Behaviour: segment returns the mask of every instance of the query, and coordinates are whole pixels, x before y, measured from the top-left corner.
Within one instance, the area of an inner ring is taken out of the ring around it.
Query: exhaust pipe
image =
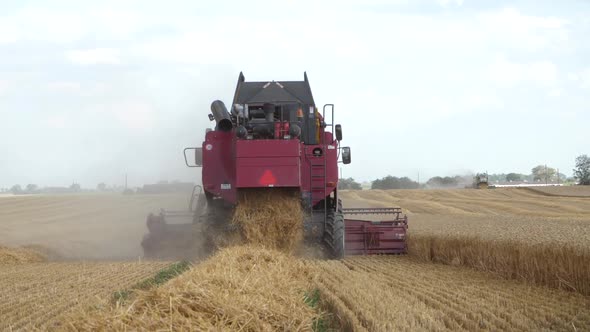
[[[223,102],[219,100],[215,100],[211,105],[211,111],[215,119],[217,124],[216,129],[220,131],[227,132],[232,130],[233,126],[230,115],[226,107]]]

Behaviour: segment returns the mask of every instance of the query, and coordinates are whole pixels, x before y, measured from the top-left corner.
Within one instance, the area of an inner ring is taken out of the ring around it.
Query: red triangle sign
[[[270,170],[266,170],[259,180],[259,184],[263,186],[270,186],[275,185],[277,180],[276,179],[272,172]]]

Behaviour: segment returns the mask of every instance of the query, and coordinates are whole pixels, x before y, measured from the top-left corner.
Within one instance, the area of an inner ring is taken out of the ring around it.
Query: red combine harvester
[[[334,125],[334,104],[325,104],[320,113],[315,104],[306,73],[303,81],[245,82],[244,74],[240,73],[230,110],[219,100],[212,102],[209,119],[216,122],[215,130],[207,130],[201,147],[184,149],[185,159],[188,167],[202,167],[202,185],[194,188],[188,211],[161,211],[159,215],[150,214],[147,221],[149,233],[143,238],[142,245],[146,256],[165,257],[166,247],[189,248],[193,237],[210,233],[227,231],[233,227],[229,223],[231,212],[237,203],[239,192],[263,188],[288,188],[301,193],[303,207],[309,212],[303,222],[306,241],[322,242],[334,257],[363,254],[401,254],[407,251],[406,243],[407,217],[401,215],[400,208],[359,208],[343,209],[341,200],[338,196],[338,163],[348,164],[352,161],[350,147],[341,147],[342,129],[340,125]],[[375,215],[391,215],[390,220],[378,221],[362,219],[344,219],[345,215],[357,215],[366,218]],[[187,155],[194,152],[194,161],[189,162]],[[177,255],[180,250],[172,250]]]

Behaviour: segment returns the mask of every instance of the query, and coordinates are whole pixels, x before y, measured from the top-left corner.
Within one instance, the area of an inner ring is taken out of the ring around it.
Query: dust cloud
[[[184,147],[199,146],[204,138],[205,130],[213,125],[207,117],[211,101],[215,99],[230,100],[237,76],[234,69],[227,66],[213,66],[195,65],[184,68],[153,64],[142,68],[130,68],[113,71],[105,68],[98,77],[81,82],[81,94],[61,99],[52,95],[31,98],[29,115],[39,113],[34,122],[28,117],[14,116],[11,126],[34,135],[18,135],[18,139],[6,145],[7,140],[0,140],[2,155],[0,162],[0,245],[13,246],[34,245],[50,250],[52,259],[79,259],[102,260],[139,259],[143,254],[140,244],[146,231],[146,218],[149,213],[158,213],[161,209],[187,211],[190,192],[122,195],[125,186],[134,191],[146,184],[177,181],[200,184],[200,169],[186,167],[183,155]],[[18,195],[12,195],[11,190],[17,184],[21,189]],[[11,135],[10,128],[2,132]]]
[[[0,244],[13,247],[31,245],[41,247],[52,252],[49,258],[64,260],[129,260],[140,259],[143,255],[141,244],[143,236],[147,233],[146,218],[149,213],[158,211],[162,208],[173,210],[187,211],[189,195],[184,193],[124,195],[120,193],[79,193],[81,194],[37,195],[6,197],[0,199]]]

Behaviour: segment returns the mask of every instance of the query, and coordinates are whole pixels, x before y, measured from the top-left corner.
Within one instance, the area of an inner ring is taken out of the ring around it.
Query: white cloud
[[[564,7],[559,10],[564,19],[545,9],[519,4],[519,9],[482,10],[472,7],[465,10],[449,10],[465,4],[460,0],[442,0],[438,3],[450,9],[441,9],[435,1],[414,3],[398,0],[399,8],[391,7],[388,0],[313,2],[309,0],[303,5],[298,1],[286,7],[282,2],[259,2],[225,10],[216,5],[187,9],[182,6],[151,6],[140,1],[118,5],[74,2],[60,9],[25,9],[9,15],[7,10],[0,10],[0,47],[8,49],[0,55],[27,71],[27,78],[21,71],[0,76],[0,94],[20,91],[24,95],[33,88],[60,94],[47,98],[33,98],[15,106],[25,110],[29,105],[32,111],[14,113],[20,127],[30,126],[30,115],[46,126],[71,129],[60,131],[70,135],[62,140],[51,138],[57,147],[75,140],[96,140],[97,151],[110,151],[109,146],[120,146],[124,138],[153,137],[165,122],[171,129],[186,123],[206,127],[206,117],[194,116],[195,121],[174,121],[169,113],[181,109],[207,108],[209,99],[231,97],[238,70],[244,69],[247,79],[299,79],[302,70],[308,70],[317,103],[332,102],[337,104],[337,120],[346,126],[350,144],[369,155],[379,155],[366,145],[366,136],[376,135],[385,142],[400,131],[436,143],[441,133],[446,136],[446,127],[434,134],[414,129],[427,124],[436,130],[437,123],[455,124],[459,133],[472,122],[500,121],[515,109],[522,109],[522,115],[537,127],[544,122],[529,114],[548,111],[552,105],[536,105],[549,96],[566,96],[579,103],[575,109],[587,109],[580,86],[590,87],[590,70],[584,71],[586,51],[583,37],[589,28],[581,28],[571,11]],[[55,52],[71,63],[80,65],[137,63],[133,68],[117,67],[115,71],[103,72],[103,67],[55,67]],[[270,15],[263,20],[243,20],[259,10],[290,13],[282,17]],[[394,130],[375,134],[376,118],[387,119]],[[514,143],[497,140],[497,149],[510,149]],[[417,148],[415,141],[409,139],[402,144],[409,151]],[[518,92],[504,90],[500,86],[518,86]],[[457,150],[465,149],[466,143],[457,138]],[[370,110],[375,116],[358,116],[364,110]],[[222,66],[192,65],[216,63],[230,64]],[[70,100],[68,94],[77,94],[78,98]],[[58,160],[68,160],[66,152]],[[97,76],[101,82],[88,82]]]
[[[79,40],[85,35],[86,31],[83,17],[79,13],[63,11],[59,11],[47,8],[30,6],[22,9],[11,15],[5,15],[0,17],[0,42],[14,42],[22,40],[42,41],[56,43],[66,43]]]
[[[137,32],[159,22],[159,17],[146,15],[137,10],[127,10],[122,8],[112,9],[107,5],[101,8],[82,4],[68,9],[63,8],[59,9],[41,5],[33,6],[27,6],[11,14],[0,14],[0,44],[21,41],[37,41],[62,44],[72,43],[83,39],[91,33],[93,38],[100,40],[114,40],[129,39]],[[121,7],[118,2],[116,7]]]
[[[530,63],[526,69],[527,73],[531,80],[538,82],[545,83],[545,84],[554,82],[557,77],[557,68],[552,62],[548,61],[540,61],[536,62]]]
[[[47,117],[45,122],[48,127],[55,129],[64,129],[68,127],[68,121],[66,117],[62,115],[53,115],[55,116],[51,116]]]
[[[107,32],[109,37],[115,39],[124,39],[129,38],[134,34],[149,26],[154,23],[156,18],[149,18],[141,14],[137,11],[131,11],[120,9],[107,8],[94,11],[90,15],[103,34]]]
[[[101,82],[96,82],[90,83],[88,82],[83,85],[79,82],[69,81],[52,81],[47,84],[47,90],[52,93],[56,94],[73,95],[84,97],[103,96],[106,94],[109,89],[109,85]]]
[[[135,130],[149,130],[155,128],[156,120],[155,111],[150,104],[143,102],[124,102],[124,103],[112,105],[113,111],[117,117],[127,128]]]
[[[4,95],[7,92],[9,85],[8,81],[4,80],[0,80],[0,96]]]
[[[571,73],[571,72],[567,74],[567,78],[572,81],[577,81],[581,78],[580,77],[578,74],[574,73]]]
[[[279,20],[253,21],[243,21],[241,17],[231,16],[193,20],[189,23],[183,20],[171,23],[183,32],[179,34],[151,39],[146,42],[133,45],[129,51],[133,56],[169,62],[187,64],[226,64],[231,63],[238,66],[242,64],[266,66],[283,63],[295,63],[333,61],[335,57],[342,59],[350,59],[369,54],[363,31],[358,31],[347,23],[355,18],[342,13],[338,18],[327,20],[321,16],[309,16],[302,18],[283,18]],[[225,22],[236,22],[240,20],[240,28],[237,30]],[[252,45],[270,45],[262,49]],[[384,30],[378,32],[384,34]]]
[[[559,88],[555,88],[555,89],[550,90],[548,94],[549,97],[561,97],[563,94],[563,89]]]
[[[535,16],[522,14],[519,10],[512,8],[506,8],[502,10],[484,13],[477,16],[477,21],[481,25],[480,29],[484,32],[488,39],[491,39],[500,44],[509,45],[517,49],[521,49],[536,50],[549,47],[557,43],[567,42],[569,35],[567,28],[569,22],[561,18],[546,16]]]
[[[153,106],[147,102],[139,100],[121,100],[107,103],[98,104],[94,104],[88,107],[84,111],[84,121],[93,121],[92,126],[100,126],[99,122],[103,122],[107,127],[113,127],[113,121],[117,123],[127,130],[136,131],[148,131],[154,129],[157,122],[156,112]]]
[[[100,96],[104,95],[109,91],[110,87],[108,84],[101,82],[97,82],[92,84],[88,87],[84,88],[81,93],[82,96]]]
[[[590,89],[590,67],[589,67],[585,69],[577,76],[579,81],[580,81],[580,86],[585,89]]]
[[[68,60],[75,64],[82,65],[88,65],[107,64],[114,65],[121,64],[120,56],[120,52],[118,49],[108,48],[99,48],[95,49],[77,50],[72,50],[65,52],[65,55]]]
[[[18,29],[10,24],[7,23],[2,21],[2,18],[0,18],[0,45],[3,44],[8,44],[13,43],[19,40],[20,36]]]
[[[464,1],[462,0],[436,0],[437,3],[441,6],[446,7],[450,5],[455,5],[460,6],[462,5]]]
[[[81,89],[80,83],[76,82],[60,81],[53,81],[55,82],[50,82],[47,87],[50,92],[58,93],[75,94],[73,93],[77,94],[80,93]]]
[[[488,93],[478,92],[471,92],[462,97],[463,101],[458,103],[456,107],[465,108],[467,112],[480,110],[481,109],[488,109],[492,108],[497,109],[505,107],[503,101],[496,96]]]
[[[557,75],[557,69],[556,65],[549,61],[538,61],[527,63],[512,62],[501,55],[488,67],[488,77],[498,83],[505,85],[511,85],[522,82],[532,82],[547,85],[556,81]]]

